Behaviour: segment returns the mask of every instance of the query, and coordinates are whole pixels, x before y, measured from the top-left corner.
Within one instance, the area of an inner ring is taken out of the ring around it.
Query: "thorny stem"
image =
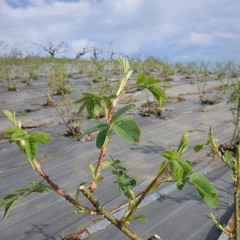
[[[53,189],[56,193],[63,197],[77,208],[81,210],[85,210],[86,211],[90,214],[93,215],[97,215],[97,212],[96,214],[95,210],[88,208],[82,205],[76,200],[73,198],[68,194],[60,188],[59,189],[58,185],[53,182],[46,174],[42,169],[40,164],[38,163],[36,159],[35,158],[32,162],[36,170],[40,175]]]

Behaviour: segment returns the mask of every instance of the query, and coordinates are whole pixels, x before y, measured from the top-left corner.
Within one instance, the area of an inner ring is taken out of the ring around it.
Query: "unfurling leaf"
[[[179,162],[175,160],[171,160],[170,163],[171,177],[172,175],[173,180],[177,181],[181,180],[184,172],[183,168]]]
[[[189,141],[187,133],[186,135],[185,133],[182,137],[177,151],[180,153],[182,153],[186,151],[189,145]]]
[[[172,160],[178,160],[180,157],[179,151],[178,153],[176,149],[174,149],[170,151],[165,151],[161,153],[161,155],[171,161]]]
[[[95,179],[95,169],[92,163],[89,163],[88,166],[92,174],[93,179]]]

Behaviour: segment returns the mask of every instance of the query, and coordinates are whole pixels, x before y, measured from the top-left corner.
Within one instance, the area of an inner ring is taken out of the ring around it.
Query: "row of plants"
[[[43,169],[37,157],[39,144],[46,144],[51,140],[51,136],[45,132],[34,133],[30,133],[21,128],[21,122],[16,119],[15,113],[12,113],[7,110],[3,111],[12,124],[12,127],[5,129],[4,136],[12,143],[16,143],[22,153],[25,154],[30,166],[45,180],[39,182],[35,181],[30,183],[26,188],[19,189],[0,200],[0,206],[5,207],[4,219],[6,220],[14,203],[34,192],[41,193],[48,191],[53,191],[67,200],[75,208],[74,214],[88,214],[93,216],[100,215],[107,219],[127,236],[131,239],[140,240],[143,238],[131,230],[131,223],[138,220],[143,222],[147,220],[146,216],[138,215],[137,211],[143,199],[153,191],[167,183],[176,182],[177,189],[181,190],[188,184],[192,184],[196,189],[202,199],[209,205],[214,208],[218,208],[219,196],[217,191],[211,182],[203,175],[193,170],[191,161],[185,159],[184,154],[187,150],[189,146],[188,134],[183,134],[179,144],[176,148],[166,150],[160,154],[159,165],[157,170],[149,185],[139,194],[134,193],[134,188],[137,184],[136,178],[129,174],[128,170],[124,165],[121,159],[117,159],[113,156],[108,156],[108,147],[111,142],[112,135],[117,135],[120,139],[129,143],[138,143],[140,138],[141,131],[138,125],[128,112],[136,106],[132,103],[123,106],[119,105],[119,102],[129,89],[129,80],[134,72],[130,69],[129,62],[121,58],[117,60],[119,65],[117,69],[121,71],[121,76],[116,84],[110,92],[91,92],[85,93],[74,102],[80,105],[79,112],[86,111],[92,119],[92,127],[76,134],[78,138],[94,133],[96,134],[96,146],[99,150],[96,166],[90,161],[88,165],[92,178],[80,183],[75,195],[68,194],[67,190],[60,188]],[[229,101],[233,113],[235,117],[235,129],[232,140],[230,144],[232,148],[228,148],[224,145],[217,145],[210,127],[209,137],[205,143],[196,146],[194,150],[199,151],[205,146],[210,146],[212,150],[233,172],[234,194],[234,202],[236,214],[235,229],[235,233],[229,233],[212,214],[207,214],[218,227],[236,240],[239,240],[238,214],[237,209],[239,196],[240,163],[239,129],[240,107],[240,87],[238,80],[227,87],[231,93]],[[101,171],[108,169],[115,178],[114,182],[119,191],[126,198],[127,210],[120,218],[115,218],[111,209],[106,209],[98,200],[95,195],[96,188],[104,188],[105,181]],[[140,87],[152,94],[156,102],[162,107],[168,99],[164,90],[160,85],[160,80],[153,76],[149,76],[145,73],[141,73],[136,76],[135,86]],[[84,205],[81,199],[85,196],[92,205],[92,207]],[[65,96],[69,93],[63,91]],[[101,114],[102,118],[98,118]],[[53,75],[55,78],[56,72]]]

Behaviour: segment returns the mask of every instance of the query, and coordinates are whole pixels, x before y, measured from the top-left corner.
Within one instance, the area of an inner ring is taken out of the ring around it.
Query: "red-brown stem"
[[[96,215],[95,210],[91,209],[88,208],[83,206],[77,201],[68,194],[65,191],[58,187],[58,185],[53,182],[46,174],[42,169],[40,164],[34,159],[32,162],[36,170],[40,175],[53,189],[56,193],[63,197],[77,208],[82,210],[83,209],[87,211],[92,215]]]

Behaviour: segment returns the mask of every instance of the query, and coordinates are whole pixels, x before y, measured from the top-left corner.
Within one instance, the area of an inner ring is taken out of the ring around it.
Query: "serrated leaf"
[[[195,186],[199,193],[199,194],[204,201],[210,206],[213,208],[217,208],[219,202],[219,198],[218,193],[214,186],[213,185],[206,177],[199,173],[195,172],[191,175],[190,180],[190,182]]]
[[[108,131],[109,131],[109,127],[107,127],[103,129],[98,133],[96,141],[96,143],[97,148],[100,148],[98,149],[102,148],[102,147],[107,139]]]
[[[102,96],[102,99],[105,105],[108,109],[112,107],[112,103],[110,98],[106,96]]]
[[[165,151],[161,153],[161,155],[169,160],[178,160],[180,156],[180,154],[176,151],[178,150],[174,149],[170,151]]]
[[[180,143],[178,147],[178,150],[176,150],[180,153],[182,153],[186,151],[189,145],[189,141],[188,136],[187,134],[184,134],[181,139]]]
[[[27,132],[22,129],[18,128],[14,128],[16,127],[12,128],[8,128],[4,130],[4,133],[9,134],[15,133],[19,133],[23,135],[27,133]]]
[[[179,162],[178,163],[182,166],[183,170],[187,172],[187,174],[191,172],[192,170],[192,163],[190,161],[181,159],[177,161]]]
[[[114,122],[121,116],[125,113],[132,108],[136,107],[135,106],[135,104],[129,104],[127,105],[122,108],[117,110],[113,115],[110,123],[113,123]]]
[[[49,134],[41,132],[37,132],[39,133],[34,133],[30,135],[29,141],[32,142],[40,143],[45,144],[46,144],[51,140],[51,136]]]
[[[7,117],[10,121],[14,123],[15,122],[15,118],[14,114],[13,114],[8,110],[2,110],[3,112]]]
[[[113,125],[113,130],[116,134],[118,136],[125,141],[130,142],[139,142],[140,134],[140,130],[137,124],[132,120],[127,120],[120,123],[121,124]]]
[[[170,163],[170,169],[172,178],[176,181],[180,181],[178,180],[182,179],[183,173],[183,171],[184,173],[183,168],[179,162],[175,160],[171,160]]]
[[[9,140],[12,141],[14,141],[23,140],[21,139],[26,140],[28,139],[30,135],[26,133],[22,134],[21,132],[14,132],[16,133],[12,133]]]
[[[101,101],[97,99],[91,99],[86,105],[86,107],[87,111],[90,116],[96,118],[94,117],[98,117],[101,111]]]

